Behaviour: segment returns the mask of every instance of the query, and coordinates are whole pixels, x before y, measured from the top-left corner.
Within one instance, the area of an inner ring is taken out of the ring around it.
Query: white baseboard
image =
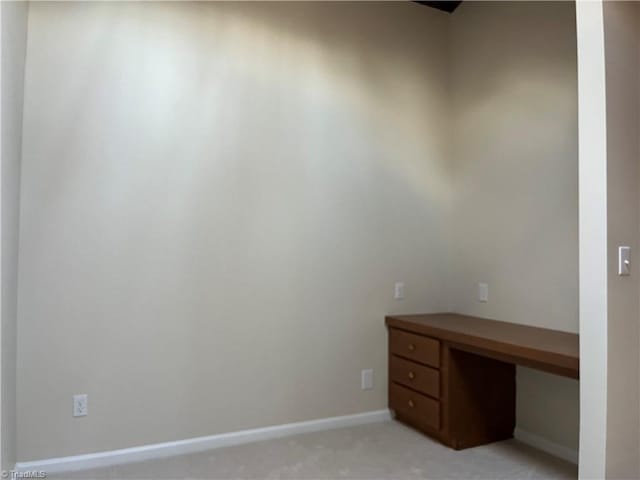
[[[528,445],[557,457],[561,458],[574,464],[578,464],[578,451],[551,441],[541,436],[519,428],[516,428],[514,432],[514,437],[521,442]]]
[[[195,453],[217,448],[243,444],[258,441],[279,438],[297,434],[313,432],[386,421],[392,418],[388,409],[350,415],[299,422],[188,439],[96,453],[16,463],[15,470],[19,472],[34,471],[44,471],[48,473],[56,473],[104,467],[178,455]]]

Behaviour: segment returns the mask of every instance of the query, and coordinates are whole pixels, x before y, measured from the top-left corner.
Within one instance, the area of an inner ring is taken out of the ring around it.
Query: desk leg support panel
[[[443,430],[445,442],[454,449],[463,449],[511,438],[515,427],[515,406],[516,400],[515,365],[453,349],[445,348],[445,352],[448,356],[445,360],[447,369],[445,382],[447,405],[442,407],[448,412],[445,416],[448,426],[448,432]]]

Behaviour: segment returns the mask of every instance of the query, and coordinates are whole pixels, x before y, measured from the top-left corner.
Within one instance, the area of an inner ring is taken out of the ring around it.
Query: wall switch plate
[[[631,261],[630,254],[630,246],[618,246],[618,275],[622,276],[626,276],[630,275],[630,266],[631,268],[630,261]]]
[[[483,302],[488,302],[489,291],[489,287],[487,283],[478,283],[478,301]]]
[[[405,285],[404,282],[396,282],[394,288],[394,299],[399,300],[404,298],[404,289]]]
[[[373,388],[373,370],[371,369],[366,369],[361,371],[361,386],[362,390],[369,390]]]
[[[79,394],[73,396],[73,416],[76,417],[86,416],[88,413],[88,394]]]

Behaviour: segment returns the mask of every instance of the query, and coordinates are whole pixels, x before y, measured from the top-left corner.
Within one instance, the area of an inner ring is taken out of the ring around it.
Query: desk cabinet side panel
[[[450,351],[449,346],[444,342],[441,347],[441,368],[440,372],[441,404],[441,441],[448,446],[453,447],[450,436],[450,414],[451,408],[450,403],[451,399],[450,394]]]

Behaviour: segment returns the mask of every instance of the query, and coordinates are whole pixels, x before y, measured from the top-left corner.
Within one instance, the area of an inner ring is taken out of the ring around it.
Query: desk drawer
[[[417,426],[426,426],[438,430],[440,429],[440,407],[438,401],[395,384],[391,384],[389,391],[389,407],[402,417],[417,424]]]
[[[392,328],[389,333],[390,335],[390,354],[394,354],[422,363],[435,367],[439,367],[440,363],[440,342],[431,338],[413,334]]]
[[[390,368],[389,376],[391,381],[404,385],[436,398],[439,398],[440,384],[440,374],[438,370],[428,367],[391,355],[389,368]]]

